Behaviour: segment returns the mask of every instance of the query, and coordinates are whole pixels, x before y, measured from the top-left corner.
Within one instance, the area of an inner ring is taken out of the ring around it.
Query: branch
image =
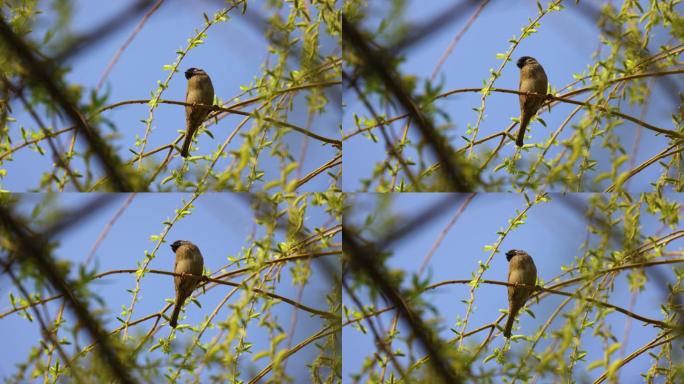
[[[335,250],[307,253],[294,255],[277,259],[266,261],[262,263],[264,266],[268,265],[300,260],[301,259],[309,259],[324,256],[342,254],[340,249]],[[41,305],[64,297],[63,293],[35,301],[19,307],[16,307],[0,314],[0,319],[17,312],[22,311],[37,305]],[[224,281],[220,279],[234,277],[251,271],[255,269],[251,267],[244,267],[216,276],[212,280]],[[111,275],[121,273],[132,273],[137,270],[126,269],[121,270],[112,270],[100,273],[92,276],[91,280],[99,279]],[[162,271],[150,270],[151,273],[164,272]],[[162,274],[168,274],[166,271]]]
[[[635,358],[639,356],[649,350],[656,347],[670,342],[682,336],[681,334],[677,334],[668,338],[664,338],[672,332],[668,331],[657,337],[653,340],[642,347],[635,351],[627,357],[617,362],[617,366],[613,365],[614,369],[610,373],[613,375],[617,373],[617,370]],[[605,381],[609,373],[609,372],[604,372],[600,377],[595,380],[594,384],[599,384]]]
[[[649,166],[659,161],[660,160],[684,151],[684,147],[680,147],[684,142],[684,140],[678,140],[673,144],[656,155],[655,155],[638,166],[628,171],[625,176],[620,178],[618,182],[612,184],[607,188],[605,192],[608,193],[613,192],[620,185],[622,185],[628,180]]]
[[[684,69],[656,72],[650,72],[626,76],[605,82],[609,84],[626,81],[627,80],[648,77],[655,77],[680,74],[684,73]],[[408,113],[385,119],[373,125],[359,129],[343,136],[343,141],[364,132],[369,131],[382,125],[397,121],[409,117]],[[482,92],[482,88],[460,88],[447,91],[434,97],[430,102],[456,94],[469,92],[478,93]],[[566,101],[568,97],[595,89],[595,86],[590,86],[568,92],[556,97],[560,101]],[[493,88],[488,91],[516,94],[532,94],[534,93],[521,92],[516,90],[512,90],[500,88]],[[590,104],[582,103],[581,106],[593,106]],[[482,142],[483,139],[474,142],[477,143]],[[631,119],[640,120],[630,116]],[[424,106],[417,106],[420,108],[424,108]],[[494,134],[499,136],[501,133]],[[490,135],[489,139],[493,138]],[[462,151],[463,149],[458,150]]]
[[[78,290],[72,289],[73,284],[69,282],[59,273],[60,269],[55,264],[50,253],[48,241],[40,235],[31,233],[6,207],[0,205],[0,219],[5,230],[9,232],[17,243],[17,254],[22,263],[32,263],[52,286],[63,295],[81,325],[100,346],[98,350],[103,360],[110,369],[112,375],[123,383],[133,383],[132,370],[117,353],[115,348],[99,321],[91,314],[85,301],[77,296]],[[0,24],[5,22],[0,19]]]
[[[123,52],[131,43],[151,16],[160,7],[164,0],[158,0],[145,14],[126,40],[125,40],[123,44],[117,51],[103,72],[98,83],[95,88],[96,90],[100,89],[106,79]]]
[[[392,67],[385,56],[374,50],[362,35],[355,25],[347,20],[343,14],[342,21],[344,32],[344,38],[359,54],[368,70],[378,76],[388,90],[410,116],[412,120],[418,127],[423,137],[428,144],[439,161],[445,165],[444,171],[455,191],[470,191],[474,188],[465,178],[455,161],[457,157],[444,136],[434,127],[432,123],[420,110],[408,92],[401,83],[396,74],[391,73],[387,70]]]
[[[518,284],[492,280],[480,280],[479,283],[505,286],[518,287],[522,286],[530,288],[534,288],[538,291],[551,293],[590,302],[597,305],[615,310],[628,316],[646,323],[655,325],[661,328],[674,329],[678,327],[659,320],[651,319],[637,314],[606,302],[584,297],[580,297],[578,292],[574,293],[569,293],[549,288],[542,287],[538,285],[534,286],[522,284]],[[433,284],[425,288],[425,290],[433,289],[443,285],[452,284],[470,284],[472,280],[448,280],[439,283]],[[529,303],[537,294],[530,297],[528,300]]]
[[[32,75],[36,82],[40,84],[76,126],[79,133],[83,135],[112,182],[115,189],[119,191],[130,191],[138,188],[135,182],[131,183],[121,170],[121,162],[113,149],[106,144],[94,128],[90,127],[78,108],[70,102],[66,92],[57,83],[53,77],[52,73],[48,73],[47,69],[53,67],[48,63],[41,62],[35,56],[30,47],[18,36],[12,30],[3,18],[0,18],[0,36],[16,54],[17,58],[23,62],[27,71]]]
[[[281,362],[289,357],[301,349],[315,341],[319,339],[333,334],[334,333],[339,331],[338,327],[329,326],[324,328],[315,334],[309,337],[298,344],[292,348],[288,349],[284,351],[279,351],[279,362]],[[273,369],[274,362],[272,361],[253,378],[249,382],[249,384],[255,384],[259,382],[263,377]]]
[[[444,345],[440,339],[411,308],[399,289],[395,287],[377,259],[377,254],[382,250],[373,246],[363,246],[359,241],[359,236],[348,227],[344,228],[345,250],[350,267],[360,273],[366,274],[377,286],[378,290],[392,303],[397,306],[402,318],[407,324],[420,344],[432,358],[433,367],[438,375],[447,383],[459,383],[463,381],[463,377],[453,369],[445,353]]]
[[[253,289],[254,292],[282,301],[297,308],[326,318],[337,318],[340,316],[324,311],[315,309],[296,302],[286,297],[259,289]],[[225,285],[240,288],[246,288],[241,284],[209,277],[205,276],[199,276],[188,274],[177,273],[159,270],[155,270],[149,269],[147,273],[159,274],[172,276],[185,277],[191,276],[200,277],[205,284],[209,282],[221,285]],[[137,273],[137,270],[133,269],[127,270],[116,270],[112,273]],[[198,289],[203,285],[198,285]]]
[[[318,168],[297,181],[296,185],[295,190],[300,188],[303,185],[319,174],[326,170],[342,164],[342,155],[338,154],[332,159]]]

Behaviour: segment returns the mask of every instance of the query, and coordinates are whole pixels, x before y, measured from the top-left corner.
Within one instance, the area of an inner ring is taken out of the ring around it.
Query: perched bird
[[[509,250],[506,254],[509,265],[508,283],[515,284],[523,284],[527,286],[508,286],[509,314],[503,333],[506,338],[510,338],[513,324],[518,313],[535,289],[534,287],[536,283],[537,273],[536,267],[531,256],[524,251],[520,250]]]
[[[185,103],[194,104],[212,105],[214,97],[214,89],[210,78],[203,69],[194,68],[190,68],[185,72],[185,76],[188,81]],[[192,140],[195,133],[211,111],[210,107],[190,106],[185,106],[186,118],[186,134],[181,153],[181,157],[187,157]]]
[[[171,248],[176,253],[175,261],[174,272],[180,274],[188,274],[198,276],[203,275],[203,258],[198,247],[190,241],[178,240],[171,244]],[[169,323],[174,329],[177,325],[177,321],[181,308],[186,300],[201,281],[201,277],[185,276],[174,276],[174,280],[176,296],[174,309]]]
[[[548,83],[548,79],[542,66],[534,58],[527,56],[522,56],[517,62],[517,67],[520,68],[520,80],[519,91],[524,92],[533,92],[544,96],[519,95],[520,108],[521,110],[520,127],[516,142],[517,147],[522,147],[523,145],[525,131],[529,122],[544,102],[547,91]]]

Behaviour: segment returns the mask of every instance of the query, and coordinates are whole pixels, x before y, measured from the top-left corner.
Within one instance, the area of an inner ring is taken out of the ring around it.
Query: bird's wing
[[[527,97],[526,95],[519,94],[519,101],[521,110],[523,110],[525,106],[525,104]],[[521,73],[519,84],[519,86],[518,90],[522,92],[523,90],[523,77]]]
[[[181,283],[182,278],[179,276],[174,276],[174,283],[176,290],[177,294],[178,293],[178,289]],[[177,254],[176,256],[174,266],[174,273],[178,273],[178,268],[179,258]]]
[[[530,279],[531,280],[527,283],[530,285],[534,285],[536,284],[537,276],[537,270],[535,265],[531,258],[530,257],[530,262],[531,270],[533,271],[533,275],[534,277]]]

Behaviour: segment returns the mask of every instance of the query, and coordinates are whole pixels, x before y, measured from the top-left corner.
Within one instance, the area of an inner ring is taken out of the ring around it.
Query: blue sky
[[[204,26],[204,11],[210,16],[222,8],[223,1],[202,1],[198,2],[165,2],[150,19],[113,68],[103,89],[110,91],[109,103],[127,100],[149,99],[151,92],[157,88],[157,81],[163,81],[169,73],[161,68],[176,61],[176,51],[185,47],[188,39]],[[183,73],[188,67],[203,68],[211,77],[217,96],[227,101],[241,93],[240,86],[247,86],[263,72],[263,66],[269,58],[272,64],[275,57],[268,54],[266,37],[237,11],[231,13],[231,20],[210,27],[205,43],[191,51],[180,64],[180,72],[175,75],[163,95],[163,99],[181,101],[185,99],[186,83]],[[67,63],[73,69],[67,76],[68,82],[83,86],[86,95],[96,86],[109,62],[139,22],[140,16]],[[12,191],[24,191],[39,184],[40,174],[37,170],[51,170],[51,156],[42,156],[25,148],[17,152],[13,162],[2,164],[9,172],[3,180],[3,188]],[[133,104],[105,112],[104,116],[113,121],[122,137],[116,144],[120,158],[128,161],[132,156],[128,149],[133,147],[136,136],[143,137],[146,126],[140,121],[148,118],[150,108],[145,104]],[[129,6],[131,1],[82,1],[75,1],[74,30],[77,34],[88,31]],[[156,109],[152,133],[146,148],[151,149],[170,142],[185,128],[185,115],[182,105],[161,105]],[[199,141],[199,153],[207,154],[216,149],[244,117],[230,116],[211,128],[215,140],[204,134]],[[313,131],[327,137],[339,138],[340,108],[332,107],[330,111],[313,119]],[[304,175],[333,158],[335,151],[329,146],[324,147],[310,140],[303,168]],[[304,127],[307,119],[305,99],[298,97],[288,117],[290,123]],[[259,159],[266,172],[266,181],[277,177],[281,167],[266,150]],[[15,111],[19,122],[11,126],[16,144],[20,125],[35,129],[35,123],[17,105]],[[329,178],[323,174],[301,188],[305,191],[318,191],[327,189]],[[303,135],[292,134],[285,138],[294,156],[298,158]],[[321,36],[324,52],[340,51],[330,38]],[[264,10],[252,2],[247,11],[265,16]],[[38,24],[33,39],[42,39],[45,22]],[[242,139],[238,136],[227,149],[234,150],[240,146]],[[182,162],[178,157],[171,162],[170,169],[181,168]],[[59,130],[72,124],[58,120],[54,125]],[[227,166],[228,160],[220,160],[216,169],[221,170]],[[44,18],[54,17],[47,9]]]
[[[202,251],[206,268],[214,272],[228,263],[227,258],[240,256],[251,244],[248,236],[254,229],[260,239],[265,229],[254,224],[254,215],[244,198],[237,194],[205,194],[196,201],[192,214],[175,224],[149,266],[153,269],[173,271],[174,255],[168,244],[180,239],[193,241]],[[144,251],[152,251],[155,245],[150,236],[160,234],[164,228],[163,221],[172,218],[174,211],[182,206],[182,200],[190,198],[189,194],[168,193],[164,194],[138,194],[99,247],[90,266],[100,272],[118,269],[134,269],[144,259]],[[53,254],[58,258],[71,261],[75,266],[83,263],[101,232],[129,196],[124,194],[113,195],[109,205],[59,235],[59,245]],[[39,338],[38,323],[30,323],[15,314],[2,320],[4,329],[14,330],[4,333],[4,344],[14,346],[11,350],[3,348],[0,376],[6,377],[14,371],[15,364],[26,360],[30,349]],[[96,281],[89,287],[103,299],[107,330],[119,326],[114,318],[120,315],[122,306],[130,306],[132,296],[126,291],[135,288],[134,274],[115,274]],[[174,297],[172,276],[147,274],[141,282],[141,295],[132,319],[137,319],[158,311],[165,305],[165,300]],[[301,302],[311,307],[326,310],[325,294],[331,289],[328,274],[319,262],[313,262],[311,280],[303,292]],[[187,317],[179,323],[196,325],[209,315],[231,287],[223,286],[209,290],[199,298],[202,309],[192,304],[186,306]],[[299,310],[293,345],[297,343],[323,327],[323,321]],[[296,377],[308,377],[305,366],[317,353],[315,347],[309,346],[291,357],[287,370]],[[95,194],[64,193],[57,196],[58,206],[66,208],[77,207],[94,198]],[[275,292],[296,301],[299,289],[291,284],[290,269],[286,266]],[[248,328],[247,336],[254,345],[253,349],[255,353],[267,347],[271,337],[262,328],[254,326]],[[309,206],[306,217],[306,228],[330,226],[329,217],[318,207]],[[285,331],[290,327],[293,306],[281,303],[274,306],[274,313]],[[8,294],[19,295],[8,279],[4,277],[0,292],[2,313],[10,308]],[[42,199],[42,195],[20,195],[22,199],[20,211],[27,213]],[[131,329],[133,335],[148,331],[152,323],[147,322]],[[171,328],[165,326],[155,335],[155,339],[168,337]],[[191,339],[186,332],[173,341],[174,347]],[[215,319],[223,321],[231,311],[225,306]],[[269,359],[262,359],[254,363],[256,367],[263,368]],[[204,337],[204,341],[210,340],[216,332],[210,329]],[[48,305],[49,312],[54,315],[57,302]],[[277,242],[285,239],[281,230],[276,235]],[[100,307],[91,303],[91,311]],[[326,261],[336,265],[333,258]],[[72,318],[67,310],[67,319]]]
[[[508,40],[521,34],[521,29],[536,17],[538,11],[534,1],[511,0],[489,2],[472,26],[463,36],[437,75],[436,82],[443,81],[443,91],[464,88],[482,87],[492,69],[497,69],[502,61],[495,55],[508,51],[510,44]],[[494,86],[499,88],[518,89],[519,71],[514,62],[521,56],[533,56],[543,65],[552,87],[559,89],[574,81],[573,75],[583,71],[595,60],[591,57],[600,45],[598,30],[589,18],[582,16],[573,2],[564,2],[567,10],[549,13],[542,20],[538,32],[523,40],[519,45]],[[403,52],[406,60],[399,66],[403,75],[417,76],[418,92],[423,90],[423,81],[429,78],[438,62],[456,34],[463,28],[473,12],[471,8],[462,16]],[[373,165],[387,158],[384,141],[377,131],[380,142],[375,144],[366,137],[359,135],[344,141],[344,187],[346,191],[358,191],[361,187],[360,180],[372,176]],[[454,147],[459,149],[465,143],[460,137],[465,134],[468,124],[475,125],[478,114],[471,109],[480,106],[481,95],[477,93],[461,93],[438,101],[436,105],[448,113],[452,126],[447,132]],[[513,118],[519,117],[518,95],[493,92],[487,99],[485,117],[480,126],[478,139],[507,128]],[[672,100],[656,80],[651,101],[644,119],[655,126],[672,129],[671,115],[676,107],[677,100]],[[546,140],[576,106],[562,103],[539,115],[547,124],[546,128],[537,122],[531,124],[528,141],[538,143]],[[442,10],[452,7],[454,3],[450,1],[432,1],[427,8],[424,1],[408,0],[407,20],[414,24],[420,24],[439,15]],[[347,135],[355,130],[353,112],[370,117],[353,91],[345,88],[346,109],[343,122],[343,132]],[[636,159],[636,165],[662,150],[665,140],[661,137],[655,137],[651,131],[643,130],[640,151]],[[661,169],[650,167],[631,180],[630,191],[651,190],[648,184]],[[387,8],[383,2],[370,1],[372,12],[366,28],[373,31],[379,19],[386,16]],[[631,151],[636,125],[629,123],[619,128],[627,150]],[[598,161],[598,170],[611,169],[612,163],[603,149],[594,148],[592,158]],[[654,52],[671,37],[656,29],[648,47]],[[540,149],[533,149],[524,156],[523,169],[527,169],[528,163],[537,159]],[[626,102],[621,106],[622,112],[638,117],[641,113],[641,107],[630,107]],[[514,143],[508,142],[500,153],[504,156],[511,156],[515,149]],[[405,120],[392,124],[396,137],[400,137]],[[569,124],[560,135],[559,140],[567,139],[575,129]],[[401,115],[403,111],[377,109],[379,113],[386,113],[390,117]],[[552,159],[562,148],[553,146],[545,158]],[[416,129],[411,129],[409,136],[415,144],[420,136]],[[670,76],[669,80],[681,85],[681,77]],[[484,146],[491,150],[497,145],[493,141]],[[583,101],[588,93],[574,98]],[[440,117],[438,124],[446,123]],[[501,162],[500,158],[490,169]]]
[[[575,258],[584,255],[580,245],[587,239],[586,224],[580,215],[564,202],[564,195],[551,194],[551,202],[535,206],[529,212],[525,224],[509,234],[494,257],[484,279],[506,281],[508,266],[504,253],[511,249],[524,249],[534,258],[539,278],[547,282],[561,273],[561,267],[571,265]],[[430,283],[452,280],[469,279],[478,268],[479,262],[485,262],[489,254],[483,246],[494,244],[498,237],[496,232],[507,228],[508,220],[516,217],[515,209],[524,209],[525,201],[521,194],[478,194],[447,235],[431,259],[423,278],[430,276]],[[439,216],[421,225],[419,229],[391,244],[389,248],[394,254],[388,259],[387,266],[406,271],[406,284],[411,283],[411,275],[419,270],[424,258],[463,200],[463,195]],[[438,315],[423,316],[423,321],[436,318],[442,340],[450,340],[454,334],[448,328],[456,328],[456,317],[464,318],[466,306],[461,301],[469,298],[469,287],[465,285],[446,285],[424,294],[423,298],[438,310]],[[482,285],[476,290],[476,299],[467,330],[473,330],[496,319],[501,311],[508,308],[506,286]],[[371,332],[365,335],[349,326],[343,329],[343,353],[345,377],[361,371],[362,359],[369,354],[357,352],[375,349]],[[405,223],[424,209],[445,198],[447,194],[410,194],[392,194],[392,204],[382,211],[394,215],[398,223]],[[520,318],[518,333],[531,334],[543,324],[564,298],[556,295],[545,298],[529,307],[535,314],[536,320],[525,313]],[[663,299],[662,291],[650,280],[646,290],[638,295],[634,309],[637,314],[661,320],[660,306]],[[379,198],[378,194],[357,194],[347,199],[352,213],[344,219],[358,226],[373,212]],[[651,326],[643,327],[633,320],[626,350],[627,355],[652,339],[657,331]],[[626,273],[622,273],[616,280],[614,291],[607,302],[629,309],[630,294],[626,282]],[[643,355],[621,369],[621,378],[635,377],[649,367],[652,361],[647,355]],[[587,351],[586,363],[603,357],[604,347],[600,340],[588,335],[582,345]],[[642,211],[642,234],[653,235],[662,226],[654,217]],[[608,321],[616,335],[622,340],[626,316],[615,312],[608,316]],[[484,341],[485,332],[466,339],[468,346]],[[503,346],[503,336],[498,336],[491,344],[486,356],[495,348]],[[497,369],[497,360],[492,360],[474,369]],[[390,326],[393,312],[380,316],[387,330]],[[508,353],[525,352],[526,344],[521,341]],[[571,199],[585,202],[590,194],[571,194]],[[672,243],[667,249],[671,251],[681,249],[683,243],[681,239]],[[565,319],[559,317],[551,324],[550,331],[557,330]],[[603,372],[600,368],[585,374],[594,379]],[[584,375],[584,368],[577,367],[575,378],[579,381]],[[548,344],[548,340],[542,340],[536,351],[541,352]],[[674,282],[673,274],[664,267],[659,269]],[[684,200],[681,195],[671,195],[671,199],[681,204]],[[342,299],[345,305],[353,305],[345,291]],[[372,241],[375,235],[365,232],[364,237]],[[364,290],[357,290],[357,294],[366,299]],[[408,335],[407,329],[402,327],[402,336]],[[562,289],[573,293],[573,286]],[[383,231],[379,224],[374,226],[379,231]],[[673,231],[666,228],[662,235]],[[397,344],[402,350],[407,351],[403,345]]]

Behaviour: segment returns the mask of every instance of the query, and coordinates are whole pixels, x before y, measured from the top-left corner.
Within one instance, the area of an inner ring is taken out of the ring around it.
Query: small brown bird
[[[188,81],[185,102],[191,104],[213,105],[214,89],[210,78],[202,69],[194,68],[190,68],[185,72],[185,76]],[[212,108],[195,106],[185,106],[186,118],[186,134],[181,153],[181,157],[187,157],[193,136],[211,111]]]
[[[178,240],[171,244],[171,248],[176,253],[175,261],[174,272],[180,274],[188,274],[198,276],[202,276],[204,267],[203,262],[203,258],[198,247],[190,241]],[[174,309],[169,323],[174,329],[177,325],[177,321],[181,308],[186,300],[190,296],[202,279],[198,277],[188,276],[174,276],[174,280],[176,296]]]
[[[534,58],[527,56],[522,56],[517,62],[517,67],[520,68],[520,80],[519,91],[524,92],[531,92],[543,95],[546,95],[548,86],[548,79],[542,66]],[[522,147],[523,145],[525,131],[530,121],[544,102],[546,96],[530,96],[520,94],[519,99],[521,112],[520,127],[516,142],[517,147]]]
[[[509,314],[503,333],[506,338],[510,338],[513,324],[518,313],[535,289],[534,287],[536,283],[537,273],[536,267],[531,256],[524,251],[520,250],[509,250],[506,254],[509,265],[508,283],[515,284],[523,284],[527,286],[508,286]]]

